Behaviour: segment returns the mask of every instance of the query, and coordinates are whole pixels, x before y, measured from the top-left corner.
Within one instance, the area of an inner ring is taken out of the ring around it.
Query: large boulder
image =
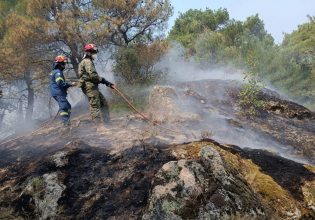
[[[196,113],[190,111],[186,108],[180,102],[177,94],[174,88],[165,86],[155,86],[150,93],[149,100],[148,113],[151,118],[156,121],[163,122],[186,122],[200,120],[200,116]]]
[[[233,219],[237,218],[244,219],[270,219],[268,212],[258,197],[238,174],[231,168],[226,165],[223,159],[216,150],[206,145],[200,152],[200,160],[188,160],[184,159],[177,161],[173,161],[166,163],[156,175],[153,183],[151,195],[147,209],[142,219],[224,219]]]

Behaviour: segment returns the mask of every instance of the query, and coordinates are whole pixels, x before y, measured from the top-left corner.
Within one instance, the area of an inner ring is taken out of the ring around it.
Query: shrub
[[[114,55],[115,64],[113,69],[116,81],[129,84],[150,84],[162,77],[163,73],[155,69],[154,66],[161,58],[164,54],[167,48],[166,42],[162,41],[158,41],[148,45],[140,44],[118,49]]]
[[[256,55],[254,51],[250,51],[247,62],[248,70],[244,73],[245,75],[244,80],[245,80],[249,81],[247,83],[243,85],[239,94],[239,104],[241,108],[242,109],[241,114],[249,117],[257,115],[258,111],[257,110],[263,107],[264,102],[258,99],[258,94],[261,90],[264,87],[258,77],[257,60]]]

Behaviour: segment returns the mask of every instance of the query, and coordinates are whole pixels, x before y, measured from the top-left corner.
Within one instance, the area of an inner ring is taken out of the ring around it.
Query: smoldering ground
[[[236,87],[240,87],[243,82],[243,74],[244,70],[238,69],[230,65],[226,66],[201,66],[192,59],[186,59],[184,55],[184,50],[179,45],[174,45],[169,51],[154,67],[157,72],[162,72],[166,73],[165,77],[157,84],[173,88],[177,94],[176,103],[183,112],[192,112],[201,115],[202,120],[194,122],[186,122],[182,124],[170,123],[166,125],[175,129],[179,128],[186,133],[194,133],[193,137],[190,136],[187,140],[198,139],[208,136],[222,143],[237,145],[243,147],[265,149],[286,157],[292,159],[304,162],[303,158],[295,155],[290,144],[279,141],[258,129],[254,129],[249,123],[243,123],[234,113],[239,110],[229,95],[229,91]],[[73,111],[74,115],[80,114],[88,112],[88,103],[85,97],[79,88],[71,88],[69,91],[69,100],[73,107]],[[108,54],[102,54],[96,62],[96,67],[99,74],[106,79],[115,83],[115,78],[112,70],[113,62],[108,58]],[[34,116],[44,118],[49,117],[49,102],[47,97],[36,98],[35,105]],[[131,99],[142,96],[148,96],[154,85],[138,88],[127,94]],[[100,86],[101,91],[109,101],[118,97],[104,86]],[[55,102],[51,100],[52,105],[50,115],[51,116],[59,110]],[[147,129],[145,125],[142,129]]]
[[[249,123],[242,123],[235,112],[241,113],[242,110],[237,106],[237,100],[232,100],[230,94],[233,89],[240,88],[244,82],[244,70],[238,69],[232,66],[208,67],[206,68],[201,66],[192,59],[188,60],[184,58],[184,50],[176,44],[161,60],[155,67],[167,71],[167,79],[164,85],[169,86],[175,90],[178,95],[176,102],[180,105],[180,109],[183,111],[196,113],[202,116],[202,121],[194,124],[185,124],[186,128],[180,127],[187,132],[194,130],[199,132],[199,139],[203,133],[207,133],[214,139],[222,143],[231,144],[249,148],[265,149],[285,157],[291,159],[301,162],[307,162],[304,159],[294,154],[294,147],[289,143],[284,141],[280,141],[258,129],[253,128]],[[263,90],[277,97],[285,99],[284,95],[279,93],[273,89],[272,91],[268,90]],[[192,98],[181,95],[187,93],[196,93],[191,94]]]
[[[30,132],[48,120],[54,118],[58,110],[58,106],[54,99],[49,94],[49,84],[39,84],[34,81],[34,88],[36,92],[34,99],[34,105],[32,119],[26,118],[27,107],[28,109],[26,85],[22,81],[17,84],[13,84],[3,88],[3,97],[1,101],[4,106],[13,106],[4,111],[3,119],[1,120],[0,129],[0,140],[3,140],[15,134],[25,134]],[[68,91],[68,99],[72,106],[74,115],[80,114],[89,111],[88,106],[88,101],[82,92],[80,88],[71,87]],[[111,73],[111,68],[112,62],[108,60],[108,56],[105,52],[102,57],[104,57],[97,60],[97,67],[101,76],[113,82],[113,76]],[[77,79],[71,65],[67,65],[66,69],[64,72],[65,77],[69,79],[69,81],[77,81]],[[112,93],[104,86],[100,86],[100,89],[105,96],[111,99]],[[49,77],[49,71],[47,74],[47,81]]]

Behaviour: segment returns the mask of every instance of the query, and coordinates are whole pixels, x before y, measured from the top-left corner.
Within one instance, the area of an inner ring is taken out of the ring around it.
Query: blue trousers
[[[71,111],[71,105],[66,98],[66,96],[53,96],[53,98],[57,101],[59,108],[59,113],[64,124],[67,125],[69,123]]]

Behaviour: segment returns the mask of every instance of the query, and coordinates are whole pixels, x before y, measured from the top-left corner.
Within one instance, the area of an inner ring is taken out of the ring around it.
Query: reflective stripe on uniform
[[[69,113],[67,112],[60,112],[60,115],[63,116],[69,115]]]
[[[57,82],[61,80],[63,81],[65,80],[61,77],[58,77],[58,79],[57,77],[55,81]]]

